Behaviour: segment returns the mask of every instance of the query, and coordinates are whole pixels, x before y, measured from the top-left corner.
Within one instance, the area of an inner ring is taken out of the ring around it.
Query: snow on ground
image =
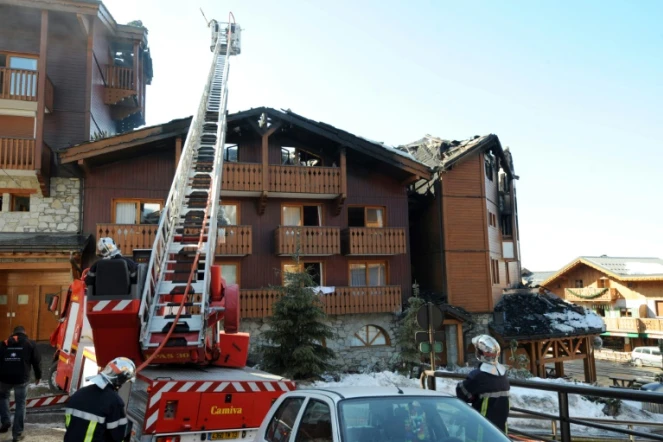
[[[641,410],[640,403],[629,401],[623,401],[619,416],[613,417],[603,414],[604,405],[592,402],[578,395],[569,395],[570,416],[580,418],[596,418],[610,420],[627,420],[645,422],[658,422],[663,423],[663,415],[654,414]],[[396,373],[386,371],[375,373],[342,375],[339,382],[315,382],[314,387],[391,386],[419,388],[419,379],[411,379]],[[511,387],[511,406],[556,415],[559,411],[557,393],[516,387]],[[529,419],[511,419],[510,423],[513,427],[525,430],[551,430],[551,421]],[[437,390],[455,397],[455,390],[458,379],[436,378]],[[614,435],[614,433],[580,426],[572,425],[573,434],[600,435]],[[531,378],[532,381],[563,383],[575,383],[562,379],[551,379]],[[467,367],[458,370],[464,372],[469,372]],[[640,431],[648,431],[643,426]]]

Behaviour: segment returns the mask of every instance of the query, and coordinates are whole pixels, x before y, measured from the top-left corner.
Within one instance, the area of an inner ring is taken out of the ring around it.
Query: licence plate
[[[211,433],[210,436],[210,440],[222,440],[235,439],[239,438],[239,432],[219,432],[215,433]]]

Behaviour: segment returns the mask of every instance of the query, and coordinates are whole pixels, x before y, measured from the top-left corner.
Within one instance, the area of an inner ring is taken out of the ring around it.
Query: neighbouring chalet
[[[408,186],[418,180],[431,178],[431,169],[402,151],[361,138],[326,124],[308,119],[289,111],[258,108],[229,115],[224,160],[219,221],[220,236],[215,262],[222,265],[225,279],[240,286],[243,329],[253,333],[255,344],[277,294],[268,287],[282,284],[283,274],[295,268],[292,258],[300,237],[300,253],[304,266],[311,268],[340,341],[326,344],[342,349],[347,369],[390,359],[393,316],[411,294],[412,280],[409,257]],[[145,249],[151,249],[160,212],[167,197],[178,160],[185,143],[190,122],[189,118],[81,144],[60,152],[61,164],[84,179],[84,234],[113,237],[126,255],[135,255],[139,260]],[[91,262],[93,249],[90,245],[84,261]]]
[[[23,325],[31,337],[45,341],[56,326],[53,315],[45,311],[44,296],[66,289],[70,282],[70,254],[77,258],[89,242],[82,230],[81,178],[59,165],[55,153],[67,146],[127,131],[144,124],[146,87],[152,79],[152,65],[147,43],[147,31],[139,22],[129,25],[118,24],[101,1],[77,0],[0,0],[0,168],[4,169],[0,182],[0,302],[0,336],[7,336],[16,325]]]
[[[631,352],[637,346],[658,346],[659,340],[663,338],[663,259],[653,258],[632,258],[610,257],[604,255],[599,257],[582,256],[576,259],[542,282],[541,286],[570,302],[590,308],[602,316],[606,326],[606,331],[602,336],[606,347],[621,351]]]
[[[410,222],[413,277],[422,287],[443,294],[449,304],[459,306],[472,313],[477,323],[484,326],[489,322],[489,316],[505,289],[519,285],[521,280],[519,235],[514,166],[509,148],[503,149],[497,136],[492,134],[463,141],[446,141],[429,135],[420,140],[399,148],[436,170],[434,180],[415,182],[410,191],[411,205]]]

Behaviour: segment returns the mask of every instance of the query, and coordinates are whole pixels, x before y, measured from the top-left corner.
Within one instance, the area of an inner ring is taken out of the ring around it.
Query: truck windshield
[[[509,439],[468,405],[455,398],[448,397],[406,396],[394,396],[347,399],[339,402],[339,416],[342,442],[357,442],[372,441],[389,442],[494,442],[509,441]]]

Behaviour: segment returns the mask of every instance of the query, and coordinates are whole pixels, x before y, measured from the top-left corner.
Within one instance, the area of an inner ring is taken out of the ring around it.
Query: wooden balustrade
[[[269,165],[269,175],[268,192],[296,193],[325,194],[332,194],[337,195],[341,193],[341,169],[337,167],[319,167]]]
[[[588,287],[584,288],[579,288],[565,289],[565,300],[572,302],[589,302],[593,303],[600,302],[611,302],[618,298],[619,294],[618,290],[615,288],[605,288]]]
[[[246,163],[224,162],[222,176],[222,190],[231,191],[248,191],[259,192],[263,190],[262,177],[262,165],[255,163]]]
[[[105,224],[97,224],[97,239],[101,237],[111,237],[121,251],[123,255],[127,256],[132,255],[134,249],[152,249],[158,228],[158,224],[138,224],[134,225],[128,224]]]
[[[118,66],[106,65],[106,88],[119,89],[131,91],[135,91],[133,69]]]
[[[663,320],[654,318],[604,318],[604,323],[605,321],[607,331],[618,332],[645,333],[658,333],[663,332]]]
[[[0,168],[4,169],[25,170],[34,170],[35,166],[35,139],[0,138]]]
[[[229,256],[244,256],[252,253],[252,226],[223,226],[218,229],[219,231],[217,241],[216,255]]]
[[[276,254],[281,255],[292,255],[296,253],[299,244],[299,255],[306,256],[326,256],[340,254],[340,228],[336,227],[308,227],[286,226],[279,226],[275,231]]]
[[[642,323],[642,327],[643,331],[648,332],[656,332],[663,331],[663,321],[659,319],[651,318],[640,318],[640,322]]]
[[[38,75],[38,71],[7,68],[0,68],[0,99],[7,99],[27,101],[37,101]]]
[[[349,255],[397,255],[406,253],[406,233],[404,228],[349,228],[344,233],[344,238],[347,242],[347,250]]]
[[[48,112],[53,112],[54,108],[54,88],[50,78],[49,79],[47,75],[46,81],[45,94],[45,107]]]
[[[400,312],[402,307],[401,286],[382,286],[380,287],[336,287],[333,293],[319,295],[325,307],[325,312],[329,315],[360,314],[365,313],[384,313]],[[272,315],[272,305],[284,295],[282,291],[270,289],[241,289],[240,294],[240,313],[242,318],[264,318]]]

